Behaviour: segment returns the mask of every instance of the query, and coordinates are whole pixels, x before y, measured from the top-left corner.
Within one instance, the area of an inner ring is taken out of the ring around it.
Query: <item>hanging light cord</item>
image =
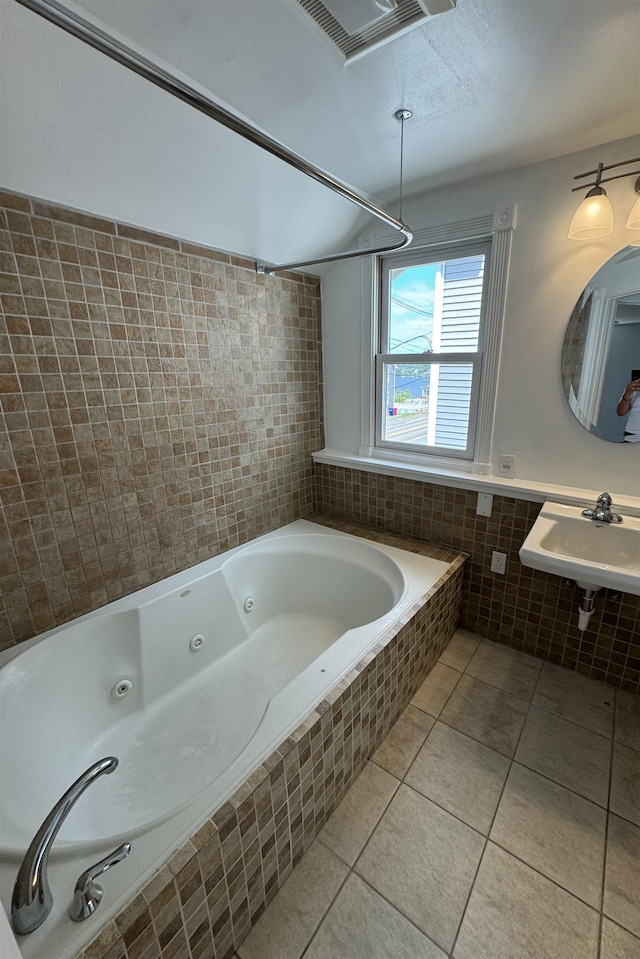
[[[400,147],[400,161],[399,194],[399,218],[402,222],[403,198],[404,150],[404,122],[412,117],[412,113],[409,109],[399,108],[394,114],[394,118],[399,121],[401,126]]]
[[[403,208],[403,174],[404,152],[404,116],[401,120],[400,155],[400,173],[399,196],[399,218],[402,222]]]

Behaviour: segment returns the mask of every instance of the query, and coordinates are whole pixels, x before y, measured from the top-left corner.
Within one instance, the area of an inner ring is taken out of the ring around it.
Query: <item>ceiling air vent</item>
[[[358,57],[425,22],[428,18],[455,8],[457,0],[322,0],[297,0],[298,4],[309,14],[324,33],[349,61]]]

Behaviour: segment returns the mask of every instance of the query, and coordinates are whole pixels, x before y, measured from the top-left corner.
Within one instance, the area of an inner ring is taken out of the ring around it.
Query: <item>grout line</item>
[[[488,834],[483,833],[478,829],[467,822],[432,798],[426,796],[417,789],[408,783],[402,782],[401,784],[418,796],[429,803],[447,814],[461,824],[486,840],[488,839]]]
[[[386,803],[370,833],[352,866],[343,860],[341,856],[323,842],[319,835],[316,838],[335,858],[346,866],[348,871],[340,886],[316,927],[303,951],[301,957],[305,955],[340,893],[351,875],[355,875],[385,901],[389,904],[391,908],[401,915],[422,935],[441,949],[443,949],[421,929],[395,904],[391,902],[377,889],[356,871],[357,864],[367,848],[391,803],[396,796],[401,785],[405,786],[423,799],[431,803],[482,837],[484,841],[484,845],[461,917],[451,950],[446,954],[452,957],[467,912],[469,904],[489,842],[545,879],[567,894],[594,911],[599,912],[592,905],[541,871],[494,840],[490,839],[491,832],[506,789],[514,764],[520,765],[536,774],[599,808],[604,809],[601,805],[569,788],[521,762],[516,762],[515,756],[533,705],[533,699],[527,703],[527,709],[517,740],[512,757],[505,756],[484,743],[446,723],[442,724],[455,730],[458,734],[482,745],[508,760],[509,766],[491,822],[487,835],[485,835],[447,809],[407,783],[406,779],[416,760],[435,728],[437,722],[443,722],[439,716],[434,716],[425,710],[420,710],[426,715],[430,716],[434,721],[429,731],[418,748],[401,778],[378,764],[369,756],[368,761],[389,775],[397,781],[397,785],[392,795]],[[610,743],[608,799],[607,806],[605,810],[606,822],[602,887],[601,896],[601,905],[599,913],[598,959],[600,959],[601,939],[601,933],[604,916],[604,879],[606,867],[607,839],[612,776],[614,731],[611,732]],[[463,671],[457,670],[460,676],[440,711],[440,715],[457,687],[461,677],[466,674],[466,670],[473,657],[472,655]],[[578,723],[572,723],[580,728],[584,728],[595,735],[607,738],[594,731],[582,726]],[[414,708],[421,709],[410,702],[399,716],[398,721],[406,712],[409,705]],[[537,688],[542,676],[542,668],[537,679],[535,689]],[[632,935],[636,935],[622,926],[620,926]],[[615,724],[615,704],[614,706],[614,726]],[[615,688],[613,692],[614,698],[616,693]],[[552,712],[536,706],[547,712]],[[354,786],[354,782],[350,788]]]
[[[450,953],[453,956],[468,909],[470,902],[486,852],[489,842],[488,836],[487,836],[483,847],[473,879],[460,917]]]
[[[427,796],[414,786],[406,782],[406,777],[415,764],[419,754],[434,730],[437,723],[439,722],[451,729],[459,735],[464,737],[490,750],[511,763],[505,779],[505,784],[514,766],[518,766],[531,772],[548,782],[570,793],[580,799],[590,804],[607,813],[608,809],[604,806],[574,789],[554,779],[537,769],[515,758],[511,758],[499,752],[486,744],[451,726],[438,719],[428,734],[410,765],[401,782],[409,788],[413,790],[463,823],[473,829],[475,828],[455,814],[455,813],[443,806],[436,800],[429,796]],[[617,816],[633,825],[637,824],[616,812]],[[493,818],[489,831],[490,832],[493,825]],[[476,829],[475,831],[483,835],[483,833]],[[502,798],[502,792],[500,798]]]
[[[301,954],[300,959],[305,955],[319,930],[336,901],[339,895],[351,874],[352,870],[349,868],[346,874],[330,903],[311,934],[309,940],[305,946]],[[340,862],[344,862],[340,858],[336,856]]]
[[[384,769],[376,764],[372,764],[396,780],[397,784],[392,794],[389,798],[377,819],[365,843],[365,844],[357,855],[354,863],[352,864],[343,859],[334,849],[321,839],[321,831],[315,838],[320,841],[325,848],[329,849],[332,853],[335,856],[351,870],[354,868],[355,864],[360,857],[371,837],[377,828],[391,803],[396,795],[399,787],[402,783],[402,780],[399,780],[398,777]],[[331,815],[333,815],[340,807],[340,806],[348,794],[353,788],[364,771],[367,767],[365,766],[359,775],[349,788],[349,789],[339,804]],[[372,763],[372,759],[368,759],[366,763]]]
[[[637,941],[639,948],[640,946],[640,937],[637,933],[626,926],[618,919],[614,919],[607,915],[603,913],[603,922],[605,918],[609,920],[614,926],[617,926],[630,935],[633,939]],[[606,959],[606,957],[602,957],[602,959]],[[631,959],[635,959],[635,957],[631,957]],[[623,956],[622,959],[626,959]]]
[[[604,922],[604,909],[607,869],[609,842],[609,826],[611,811],[611,801],[614,751],[616,727],[617,699],[617,694],[614,698],[614,712],[612,728],[612,744],[610,753],[609,772],[609,784],[607,796],[607,809],[605,823],[604,849],[602,875],[600,906],[600,917],[598,937],[598,946],[597,959],[601,959],[602,937]]]
[[[521,863],[541,877],[590,909],[595,913],[599,915],[599,907],[594,905],[572,890],[569,889],[558,880],[550,876],[539,868],[494,839],[489,839],[488,842],[500,849],[510,857]]]
[[[528,764],[514,758],[513,762],[517,765],[534,773],[548,782],[561,788],[583,800],[595,806],[606,813],[608,808],[579,792],[575,789],[554,779],[532,766],[526,765]]]
[[[397,785],[373,827],[362,848],[357,855],[354,864],[348,863],[334,850],[321,840],[320,835],[316,836],[316,841],[318,841],[335,857],[347,867],[348,871],[338,891],[323,916],[302,953],[300,959],[304,959],[303,958],[337,898],[349,878],[353,875],[357,876],[361,881],[366,882],[355,870],[355,866],[364,852],[393,799],[396,795],[402,781],[386,770],[383,771],[392,776],[397,781]],[[376,889],[370,886],[374,891],[390,905],[395,911],[402,912]],[[357,778],[350,788],[351,790],[355,784]],[[408,921],[411,922],[410,918],[405,916]],[[421,935],[425,935],[420,929]],[[373,761],[369,758],[368,762]],[[414,923],[411,924],[418,928]],[[384,767],[377,767],[381,769]]]
[[[531,707],[530,702],[523,721],[518,740],[515,746],[503,784],[485,840],[485,844],[467,898],[458,926],[451,953],[453,955],[469,906],[470,902],[486,852],[493,827],[506,787],[515,760],[514,759]]]
[[[493,686],[489,683],[485,683],[483,679],[477,679],[473,676],[467,677],[475,682],[479,683],[507,696],[509,696],[514,699],[517,699],[528,707],[527,712],[527,717],[525,717],[525,722],[529,714],[529,709],[532,707],[541,711],[557,717],[565,722],[591,733],[595,736],[599,736],[602,739],[612,740],[612,735],[608,736],[600,732],[573,719],[569,719],[565,716],[561,716],[560,713],[556,713],[552,710],[533,702],[533,698],[529,700],[524,699],[520,696],[516,696],[508,691],[497,686]],[[441,719],[439,714],[438,716],[434,717],[441,722],[445,722],[445,725],[450,725],[446,721]],[[468,733],[464,733],[471,739],[475,739],[476,738]],[[439,713],[443,712],[445,707],[443,706]],[[479,739],[476,739],[476,742],[483,742]],[[420,709],[420,707],[416,705],[416,709]],[[431,717],[434,713],[428,713]],[[450,728],[454,729],[457,727],[453,726]],[[423,708],[422,712],[427,712]],[[494,747],[489,746],[489,750]],[[616,691],[614,688],[613,690],[614,694]],[[486,746],[487,742],[482,744]],[[456,689],[458,684],[456,683]],[[453,693],[456,690],[452,690]],[[497,753],[499,750],[495,750]],[[503,752],[501,755],[505,755]]]
[[[359,874],[354,872],[354,875],[377,895],[385,901],[393,909],[397,912],[426,939],[444,953],[444,948],[435,941],[433,937],[424,932],[420,927],[395,904],[388,900],[386,896],[382,893],[365,878]],[[450,955],[447,951],[446,955]]]

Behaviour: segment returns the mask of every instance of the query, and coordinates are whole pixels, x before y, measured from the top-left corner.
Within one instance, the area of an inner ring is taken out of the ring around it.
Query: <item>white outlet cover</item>
[[[507,554],[496,551],[492,551],[491,571],[503,575],[506,573]]]

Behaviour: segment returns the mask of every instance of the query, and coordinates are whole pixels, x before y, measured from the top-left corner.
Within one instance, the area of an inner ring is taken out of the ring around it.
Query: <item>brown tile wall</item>
[[[277,892],[416,691],[448,643],[456,627],[462,583],[462,557],[449,550],[440,550],[336,522],[329,525],[450,562],[449,570],[353,670],[224,804],[138,893],[128,907],[102,929],[96,938],[76,959],[229,959]]]
[[[495,495],[491,518],[476,516],[477,493],[338,467],[316,464],[316,498],[318,513],[358,522],[464,551],[470,557],[466,565],[460,625],[488,638],[555,662],[636,693],[640,691],[640,597],[603,590],[596,593],[594,614],[585,633],[577,629],[577,608],[584,594],[575,586],[557,577],[526,568],[519,562],[518,551],[537,516],[541,505]],[[490,572],[491,554],[494,549],[508,554],[507,574],[503,576]]]
[[[290,274],[277,277],[257,276],[251,261],[12,194],[0,193],[0,648],[5,648],[310,512],[312,505],[312,452],[321,447],[320,296],[318,279]]]

